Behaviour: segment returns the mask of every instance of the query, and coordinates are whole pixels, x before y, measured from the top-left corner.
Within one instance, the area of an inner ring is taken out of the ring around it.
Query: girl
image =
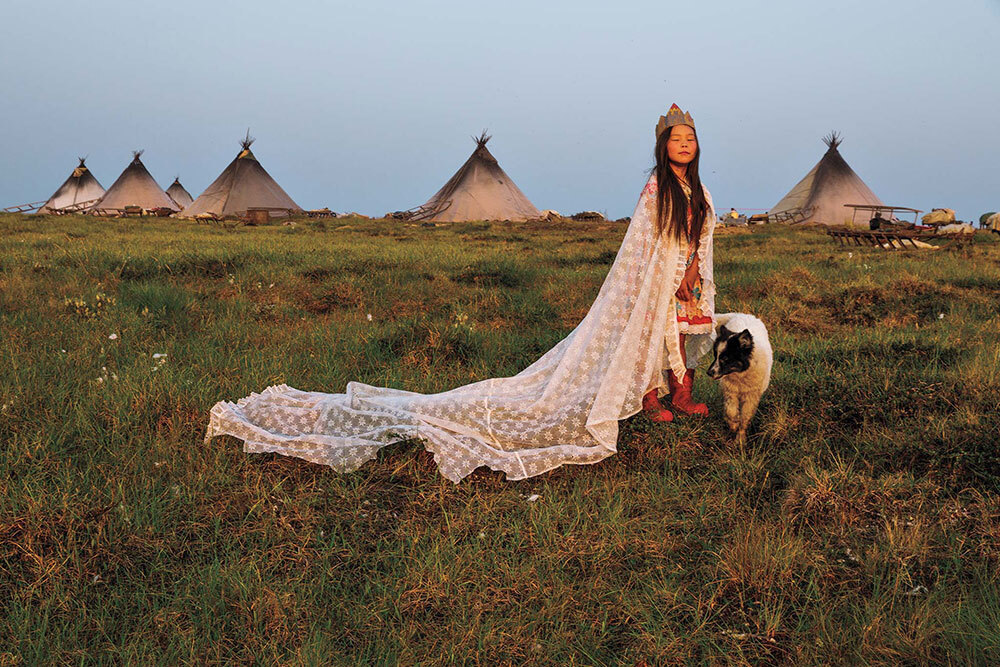
[[[683,113],[675,103],[657,125],[656,166],[646,191],[655,198],[656,233],[667,237],[666,242],[679,244],[684,261],[683,272],[673,296],[677,322],[677,341],[672,347],[669,337],[664,340],[668,353],[673,346],[681,356],[686,372],[680,377],[668,369],[665,373],[672,406],[682,413],[703,416],[708,414],[706,404],[694,402],[691,395],[694,379],[694,369],[713,330],[714,286],[711,263],[714,217],[707,200],[707,191],[701,184],[698,172],[700,149],[693,121],[689,113]],[[672,421],[674,415],[658,401],[658,392],[655,387],[643,397],[643,408],[653,421]],[[696,350],[689,361],[687,351],[688,336],[700,336]]]

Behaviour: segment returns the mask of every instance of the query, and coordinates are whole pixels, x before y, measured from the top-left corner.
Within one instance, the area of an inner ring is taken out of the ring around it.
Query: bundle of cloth
[[[954,222],[956,218],[954,210],[945,208],[934,208],[931,212],[924,215],[921,219],[923,225],[941,225]]]
[[[900,239],[891,239],[880,243],[881,247],[885,249],[913,249],[914,245],[919,249],[937,250],[939,247],[917,239],[912,240],[913,246],[908,240],[905,245]]]
[[[941,234],[950,234],[954,233],[967,234],[972,234],[976,231],[971,224],[962,222],[957,222],[940,226],[936,229],[936,233]]]

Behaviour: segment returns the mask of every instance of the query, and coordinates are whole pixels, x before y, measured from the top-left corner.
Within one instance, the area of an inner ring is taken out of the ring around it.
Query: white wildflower
[[[168,355],[165,353],[153,353],[152,356],[153,359],[159,359],[164,358]]]
[[[526,498],[527,502],[534,502],[540,499],[541,496],[538,494],[533,494],[529,496]]]
[[[367,321],[372,321],[373,318],[371,313],[368,313],[366,316]]]
[[[60,349],[61,354],[62,353],[66,353],[66,350],[64,349]]]
[[[116,340],[118,339],[118,335],[117,333],[113,333],[108,336],[109,341],[110,340]]]
[[[927,594],[928,590],[925,586],[921,585],[917,585],[909,591],[903,594],[906,596],[917,596],[923,594]]]
[[[939,320],[944,318],[944,313],[940,313],[939,312],[938,317]]]
[[[274,287],[275,284],[274,283],[270,283],[268,286],[269,289]]]
[[[101,578],[99,574],[95,574],[92,578],[92,583],[96,584],[100,582]]]
[[[485,539],[486,535],[485,532],[481,531],[478,535],[478,539]]]
[[[102,384],[104,381],[104,377],[99,376],[95,379],[98,384]]]

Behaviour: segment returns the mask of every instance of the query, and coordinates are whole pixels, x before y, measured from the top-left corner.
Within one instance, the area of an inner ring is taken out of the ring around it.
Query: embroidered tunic
[[[686,300],[675,299],[678,326],[680,334],[708,334],[712,332],[712,312],[706,309],[702,298],[703,294],[701,270],[700,266],[691,290],[693,296]],[[697,255],[699,243],[699,239],[689,239],[686,255],[685,268],[689,268]],[[681,186],[688,200],[687,217],[687,231],[690,238],[692,222],[692,214],[691,191],[689,185],[682,181]]]
[[[715,290],[713,264],[713,241],[715,217],[710,195],[703,187],[708,209],[699,239],[678,245],[671,235],[663,234],[664,247],[673,247],[672,255],[677,257],[676,273],[666,274],[666,287],[669,294],[669,310],[674,321],[664,329],[664,359],[663,376],[666,383],[667,373],[674,372],[678,379],[683,372],[678,369],[681,358],[678,338],[680,334],[686,334],[685,346],[688,368],[695,368],[703,355],[710,351],[713,339]],[[657,218],[657,201],[658,185],[655,173],[650,176],[637,209],[644,211],[644,218],[654,222]],[[698,273],[694,286],[692,299],[683,302],[676,299],[675,292],[683,278],[684,271],[694,260],[698,256]],[[689,198],[688,224],[690,229],[691,220],[690,201],[690,188],[682,183],[682,187]]]

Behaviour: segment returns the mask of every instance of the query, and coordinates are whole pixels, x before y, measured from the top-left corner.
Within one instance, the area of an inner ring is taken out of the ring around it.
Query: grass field
[[[562,469],[519,483],[482,468],[457,486],[439,476],[429,455],[413,442],[395,445],[349,476],[291,458],[245,454],[231,437],[202,443],[209,407],[280,382],[306,390],[342,391],[349,380],[430,392],[521,370],[570,331],[587,312],[624,232],[614,224],[462,224],[431,228],[368,220],[301,221],[295,226],[225,228],[170,220],[0,217],[0,666],[38,663],[229,664],[998,664],[1000,654],[1000,241],[983,235],[965,248],[926,253],[840,249],[818,232],[774,227],[716,237],[718,308],[757,313],[769,325],[776,356],[775,372],[745,449],[731,445],[721,420],[718,389],[700,374],[696,392],[713,410],[709,419],[657,425],[640,415],[623,422],[618,454],[597,465]]]

